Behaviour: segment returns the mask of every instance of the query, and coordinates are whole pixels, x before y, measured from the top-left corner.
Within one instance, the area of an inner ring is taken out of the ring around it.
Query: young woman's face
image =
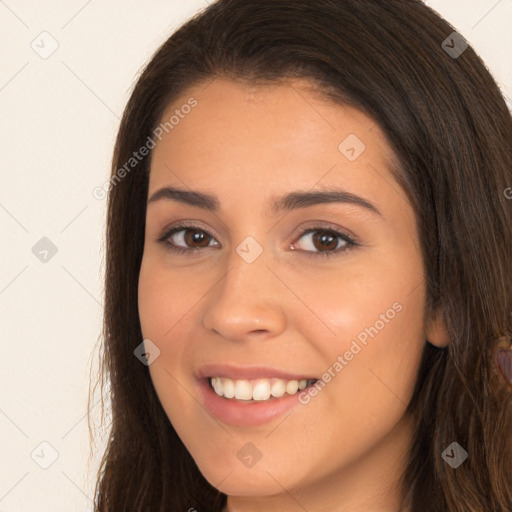
[[[142,331],[148,352],[161,351],[148,367],[156,392],[172,424],[206,479],[241,507],[244,500],[279,503],[282,510],[297,502],[306,508],[343,497],[345,503],[372,502],[374,489],[382,493],[374,503],[380,503],[403,465],[411,430],[404,412],[411,397],[425,340],[437,342],[435,325],[424,323],[425,277],[413,209],[388,168],[393,155],[378,125],[360,111],[321,100],[302,82],[253,88],[221,78],[191,89],[166,111],[161,122],[172,120],[153,151],[150,177],[144,252],[140,273],[138,301]]]

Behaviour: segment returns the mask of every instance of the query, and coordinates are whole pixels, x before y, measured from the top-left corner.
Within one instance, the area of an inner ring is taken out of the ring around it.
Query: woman
[[[112,428],[96,489],[95,510],[321,511],[512,511],[510,365],[512,294],[512,204],[506,192],[512,184],[512,120],[498,87],[472,48],[437,14],[417,0],[255,0],[218,0],[183,26],[159,48],[138,80],[124,113],[115,148],[108,209],[103,378],[111,382]]]

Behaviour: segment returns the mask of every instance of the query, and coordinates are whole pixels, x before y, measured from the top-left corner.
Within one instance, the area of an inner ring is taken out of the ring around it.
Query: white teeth
[[[291,395],[295,394],[298,390],[299,382],[296,380],[290,380],[292,381],[288,381],[286,385],[286,390],[287,394]]]
[[[293,395],[299,391],[304,389],[309,385],[315,382],[315,380],[293,380],[287,381],[283,379],[271,378],[273,379],[235,380],[223,377],[214,377],[209,379],[212,387],[217,395],[230,399],[235,398],[238,400],[251,401],[264,401],[275,398],[279,398],[286,394]]]
[[[285,394],[286,390],[286,382],[283,380],[279,379],[275,381],[271,387],[271,394],[272,396],[277,398],[281,397]]]
[[[235,396],[237,399],[250,400],[253,398],[253,391],[252,386],[249,381],[243,380],[239,380],[235,382]]]
[[[270,396],[271,388],[269,381],[261,381],[254,386],[252,390],[252,398],[255,400],[268,400]]]
[[[218,395],[223,396],[223,386],[220,378],[218,377],[216,377],[211,380],[213,388]]]
[[[230,379],[224,379],[223,382],[223,396],[227,398],[231,398],[235,397],[235,387],[234,382]]]

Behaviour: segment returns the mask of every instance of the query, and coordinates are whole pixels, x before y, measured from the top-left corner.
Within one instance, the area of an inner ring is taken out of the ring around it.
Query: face
[[[408,447],[411,425],[403,413],[411,397],[425,340],[437,326],[424,323],[425,276],[413,209],[389,170],[393,154],[379,126],[360,111],[323,100],[307,82],[298,80],[271,86],[253,87],[221,79],[190,89],[161,116],[164,123],[179,109],[179,122],[165,132],[152,152],[144,251],[139,280],[139,314],[145,343],[161,351],[148,368],[157,393],[171,423],[208,481],[233,499],[290,500],[288,493],[299,496],[304,506],[337,496],[355,496],[360,483],[385,486],[393,478]]]

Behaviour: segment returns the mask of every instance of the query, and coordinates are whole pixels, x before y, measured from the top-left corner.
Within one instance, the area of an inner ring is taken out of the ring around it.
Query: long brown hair
[[[159,48],[138,79],[125,110],[115,146],[108,202],[106,237],[105,296],[101,385],[109,381],[112,423],[95,490],[95,512],[150,511],[221,511],[227,498],[204,479],[170,423],[153,388],[148,369],[133,354],[143,339],[138,314],[137,285],[144,244],[145,217],[151,154],[126,171],[133,152],[147,144],[167,106],[193,86],[220,76],[259,85],[291,78],[308,78],[325,98],[361,109],[381,126],[397,158],[394,176],[414,206],[427,279],[427,317],[440,310],[449,329],[450,345],[442,350],[426,341],[420,371],[408,412],[416,418],[413,445],[402,479],[403,506],[413,511],[512,511],[512,398],[493,366],[492,352],[498,342],[512,335],[512,202],[504,192],[512,186],[512,119],[499,88],[471,46],[466,48],[452,26],[419,0],[218,0],[183,25]],[[443,461],[442,452],[455,441],[469,453],[468,459],[455,470]],[[464,50],[458,55],[449,49]]]

